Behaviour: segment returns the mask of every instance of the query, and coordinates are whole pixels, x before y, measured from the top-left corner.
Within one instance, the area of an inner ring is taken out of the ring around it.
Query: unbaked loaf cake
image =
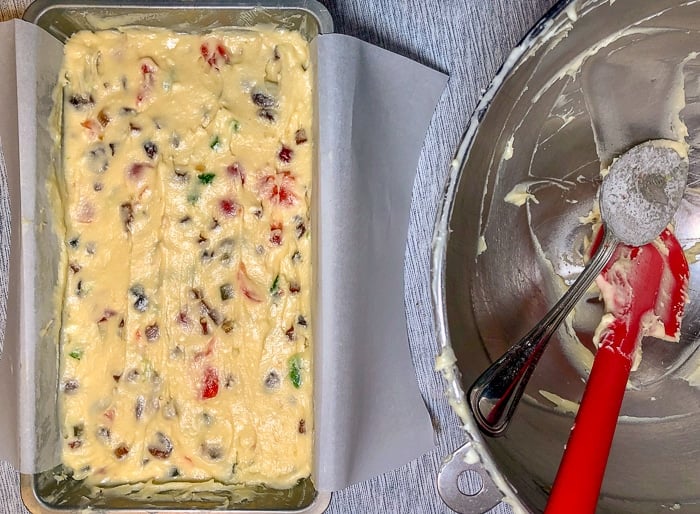
[[[296,32],[265,30],[228,30],[196,35],[137,28],[121,30],[76,33],[66,44],[63,71],[62,171],[65,183],[62,210],[65,220],[66,274],[60,347],[60,416],[63,438],[62,459],[75,477],[91,484],[210,480],[285,488],[311,473],[312,430],[310,201],[312,169],[312,76],[308,43]]]

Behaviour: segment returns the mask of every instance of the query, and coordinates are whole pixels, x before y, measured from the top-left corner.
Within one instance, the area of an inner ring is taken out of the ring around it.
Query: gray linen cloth
[[[537,20],[556,2],[552,0],[321,0],[332,14],[337,32],[353,35],[449,74],[448,86],[438,104],[421,153],[414,187],[405,264],[406,302],[410,346],[420,388],[434,425],[437,443],[436,449],[398,469],[334,494],[328,513],[452,513],[437,496],[435,480],[442,458],[464,442],[460,423],[445,400],[443,379],[433,371],[434,358],[438,348],[432,324],[429,278],[432,227],[450,161],[479,97],[511,50]],[[4,177],[0,177],[0,320],[4,321],[7,285],[9,215]],[[18,474],[7,464],[0,461],[0,514],[26,513],[19,494]],[[0,21],[20,16],[30,0],[0,0]],[[506,507],[498,506],[492,513],[510,512]]]

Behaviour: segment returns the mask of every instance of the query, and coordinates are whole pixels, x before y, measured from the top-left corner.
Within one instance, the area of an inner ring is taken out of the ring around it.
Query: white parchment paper
[[[434,447],[431,422],[421,399],[408,345],[404,300],[403,266],[412,188],[419,154],[434,107],[446,83],[446,76],[395,54],[347,36],[330,34],[316,38],[319,140],[316,229],[318,255],[314,263],[317,292],[315,321],[317,330],[315,350],[316,396],[315,484],[319,490],[336,490],[405,464]]]
[[[8,307],[8,319],[0,368],[1,405],[8,408],[0,413],[0,455],[24,473],[32,473],[52,468],[58,463],[59,436],[56,414],[57,377],[56,340],[58,326],[53,298],[58,281],[59,263],[58,238],[49,204],[48,184],[53,143],[49,133],[49,118],[53,103],[52,95],[62,61],[62,45],[47,33],[26,22],[15,20],[0,24],[0,37],[4,44],[0,57],[5,75],[0,82],[3,106],[0,140],[5,158],[12,218]]]
[[[433,447],[433,428],[420,396],[408,346],[404,302],[403,265],[412,187],[422,142],[435,105],[445,85],[446,76],[407,59],[347,36],[321,35],[312,43],[317,59],[316,113],[319,126],[316,187],[314,198],[316,253],[314,264],[316,290],[315,401],[315,485],[320,491],[337,490],[405,464]],[[0,49],[0,65],[7,73],[0,78],[0,137],[6,160],[13,221],[7,327],[4,352],[0,365],[0,455],[23,473],[41,472],[58,464],[59,436],[55,405],[58,388],[57,361],[57,314],[51,311],[51,289],[57,282],[57,244],[50,208],[49,174],[52,143],[48,130],[51,96],[62,60],[62,44],[35,26],[19,21],[0,23],[0,41],[9,42]]]

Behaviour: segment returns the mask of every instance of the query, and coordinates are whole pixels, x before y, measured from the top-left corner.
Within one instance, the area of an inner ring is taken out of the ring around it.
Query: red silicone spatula
[[[625,389],[633,362],[634,352],[651,325],[657,320],[662,323],[665,334],[670,338],[676,337],[686,302],[686,291],[689,273],[687,261],[680,245],[672,233],[666,229],[660,237],[664,247],[660,248],[653,243],[638,247],[620,245],[601,275],[605,286],[610,293],[606,299],[606,307],[614,317],[603,333],[577,416],[558,471],[545,512],[547,514],[562,514],[593,513],[596,507]]]

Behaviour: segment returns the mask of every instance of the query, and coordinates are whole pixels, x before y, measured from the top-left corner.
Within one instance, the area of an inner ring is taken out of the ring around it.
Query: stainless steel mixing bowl
[[[601,170],[616,156],[643,140],[662,138],[686,140],[690,146],[689,187],[675,221],[676,232],[691,262],[690,298],[679,344],[645,338],[642,362],[630,379],[599,503],[599,512],[700,512],[700,351],[700,267],[694,263],[700,239],[700,156],[700,56],[700,4],[675,0],[584,0],[558,3],[514,51],[479,104],[453,163],[434,234],[433,285],[437,334],[443,349],[437,365],[448,380],[450,401],[465,423],[467,445],[446,462],[438,483],[442,498],[457,511],[484,512],[504,498],[515,510],[538,511],[544,507],[592,361],[592,337],[604,309],[593,289],[554,338],[532,378],[525,396],[505,437],[497,439],[482,438],[465,406],[464,392],[478,375],[540,319],[582,269],[583,249],[592,229],[586,218],[593,208]],[[480,475],[484,486],[478,494],[465,497],[456,487],[456,477],[467,469]]]

